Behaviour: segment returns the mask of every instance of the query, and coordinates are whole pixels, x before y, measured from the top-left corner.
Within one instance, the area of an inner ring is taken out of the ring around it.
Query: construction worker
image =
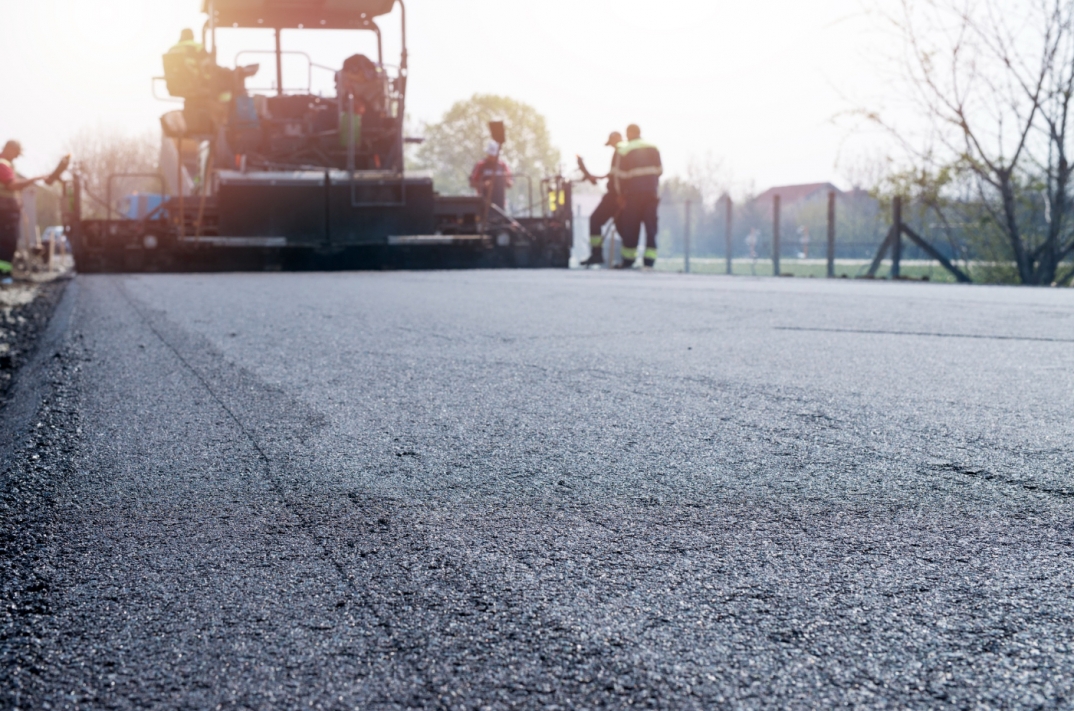
[[[203,45],[195,40],[193,31],[189,28],[181,31],[179,42],[171,47],[163,57],[163,62],[166,85],[170,95],[186,99],[184,110],[187,131],[192,134],[215,134],[218,127],[225,124],[234,96],[246,96],[245,80],[257,72],[258,64],[230,69],[219,66],[212,55],[206,51]]]
[[[588,259],[582,262],[582,266],[593,266],[603,264],[604,260],[603,249],[603,229],[609,220],[614,220],[620,211],[619,196],[614,175],[617,155],[613,152],[611,169],[606,176],[592,176],[585,170],[585,177],[591,184],[596,185],[599,180],[607,179],[607,192],[590,217],[590,243],[591,253]],[[622,133],[615,131],[610,134],[605,146],[616,148],[623,142]],[[579,157],[579,165],[584,169],[584,165]]]
[[[188,28],[181,31],[179,42],[171,47],[164,56],[164,66],[166,83],[170,94],[187,98],[192,98],[208,92],[207,67],[211,60],[203,45],[195,40],[193,31]]]
[[[22,153],[21,145],[17,141],[11,140],[6,143],[0,153],[0,284],[12,284],[12,264],[18,243],[21,219],[21,206],[20,193],[45,176],[29,179],[20,179],[15,171],[14,162]]]
[[[636,260],[642,224],[646,232],[646,247],[643,257],[645,267],[650,268],[654,266],[657,258],[657,240],[659,193],[659,180],[662,173],[661,154],[655,145],[642,139],[640,129],[635,123],[627,127],[627,141],[617,147],[613,180],[620,198],[621,211],[616,223],[623,243],[622,260],[615,268],[632,268]]]
[[[501,145],[491,139],[486,146],[486,157],[475,165],[470,177],[470,184],[479,194],[485,198],[487,204],[493,204],[504,210],[506,203],[506,189],[513,186],[513,175],[508,165],[500,157]]]

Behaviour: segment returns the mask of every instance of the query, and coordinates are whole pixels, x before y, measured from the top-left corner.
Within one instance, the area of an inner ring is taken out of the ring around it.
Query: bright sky
[[[533,104],[548,118],[554,140],[569,163],[576,152],[598,167],[609,158],[602,145],[609,131],[635,121],[661,149],[670,173],[684,173],[692,156],[721,158],[739,184],[769,185],[841,179],[841,165],[875,151],[876,137],[851,135],[832,121],[836,115],[870,101],[883,81],[883,60],[872,51],[878,42],[877,22],[863,13],[861,0],[763,0],[714,2],[703,0],[407,0],[411,67],[408,113],[417,121],[435,121],[453,102],[477,92],[505,94]],[[150,77],[162,74],[160,58],[184,27],[201,28],[200,0],[0,0],[5,33],[0,76],[0,140],[15,136],[24,143],[23,173],[50,169],[68,138],[82,127],[101,125],[132,131],[156,131],[159,115],[174,107],[153,99]],[[335,66],[356,50],[370,50],[369,34],[304,31],[284,32],[285,47],[309,51],[315,62]],[[271,34],[236,30],[221,32],[221,63],[231,63],[238,48],[271,48]],[[386,41],[386,61],[398,61],[398,13],[381,21]],[[304,69],[293,59],[286,84],[304,77]]]

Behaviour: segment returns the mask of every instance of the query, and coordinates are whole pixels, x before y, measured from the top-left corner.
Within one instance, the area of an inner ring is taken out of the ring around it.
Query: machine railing
[[[165,82],[167,81],[166,77],[159,76],[151,78],[151,90],[153,98],[158,101],[164,102],[181,104],[185,103],[185,99],[177,97],[167,96],[162,96],[158,95],[157,88],[159,82]]]
[[[527,209],[526,207],[527,217],[533,217],[533,210],[536,205],[533,199],[533,181],[532,177],[526,174],[518,174],[513,177],[517,179],[525,179],[527,182]]]
[[[247,92],[268,92],[304,94],[312,93],[313,85],[313,70],[318,69],[335,74],[336,69],[322,64],[315,63],[307,52],[295,50],[280,51],[280,55],[294,55],[304,57],[307,63],[307,84],[305,88],[299,87],[290,88],[266,87],[248,87]],[[266,55],[275,56],[276,52],[272,50],[242,50],[236,54],[234,61],[236,67],[241,66],[240,61],[244,55]]]

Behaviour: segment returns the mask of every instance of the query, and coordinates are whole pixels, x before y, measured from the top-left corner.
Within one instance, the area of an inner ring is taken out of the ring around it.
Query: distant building
[[[740,233],[746,235],[750,229],[759,229],[763,239],[761,252],[765,251],[764,241],[771,245],[773,226],[773,198],[778,195],[780,199],[780,220],[783,239],[781,245],[783,256],[804,256],[809,250],[801,244],[801,235],[808,234],[812,237],[827,234],[828,208],[828,195],[834,191],[837,198],[836,215],[837,256],[841,258],[865,258],[874,254],[887,229],[877,201],[868,191],[857,188],[844,191],[829,182],[779,186],[767,189],[749,201],[739,215]]]
[[[782,206],[788,206],[801,202],[822,197],[826,198],[829,193],[833,191],[839,196],[843,192],[829,182],[806,184],[772,187],[755,197],[753,202],[766,202],[771,203],[775,195],[780,195]]]

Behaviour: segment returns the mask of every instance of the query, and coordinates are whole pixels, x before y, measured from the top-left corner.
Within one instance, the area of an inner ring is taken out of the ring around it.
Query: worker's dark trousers
[[[624,264],[633,264],[637,256],[637,249],[640,241],[641,227],[645,225],[646,247],[644,254],[644,266],[654,266],[657,256],[657,240],[659,196],[635,195],[626,197],[626,204],[616,222],[623,244],[622,256]]]
[[[590,217],[590,246],[592,256],[602,258],[603,238],[603,229],[607,222],[616,218],[619,211],[618,197],[613,193],[606,193]]]
[[[5,276],[11,273],[11,266],[17,247],[21,214],[17,211],[5,210],[0,210],[0,276]]]

